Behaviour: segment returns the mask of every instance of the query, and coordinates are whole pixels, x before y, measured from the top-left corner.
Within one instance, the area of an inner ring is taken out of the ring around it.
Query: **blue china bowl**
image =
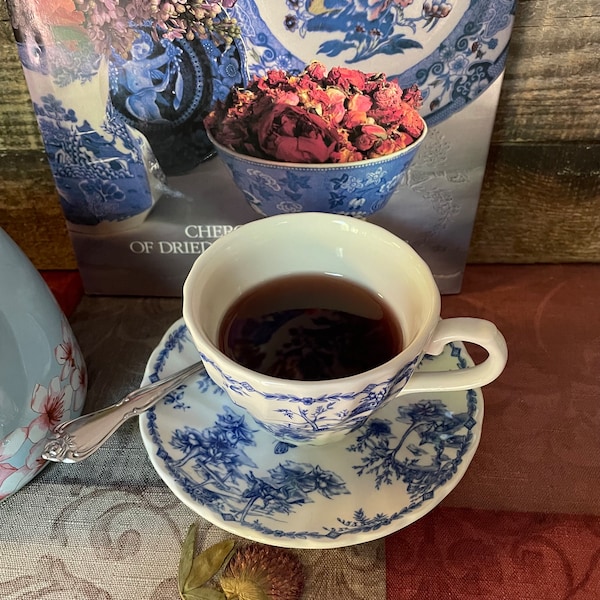
[[[426,123],[420,137],[407,147],[387,156],[348,163],[334,163],[312,164],[271,161],[241,154],[220,144],[208,133],[218,155],[228,168],[236,185],[243,193],[247,202],[255,211],[264,216],[272,216],[285,213],[304,212],[324,212],[359,217],[365,217],[379,211],[386,205],[418,151],[428,133]]]
[[[87,377],[84,359],[67,319],[41,276],[26,256],[8,235],[0,227],[0,501],[15,493],[37,475],[47,463],[42,457],[42,453],[55,425],[81,415],[87,391]]]

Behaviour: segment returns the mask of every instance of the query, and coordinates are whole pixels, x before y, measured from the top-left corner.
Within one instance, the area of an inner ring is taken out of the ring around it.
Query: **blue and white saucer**
[[[230,533],[263,543],[294,548],[334,548],[366,542],[388,535],[412,523],[433,509],[460,481],[475,453],[481,434],[483,411],[482,390],[403,396],[401,405],[394,401],[378,412],[360,429],[348,435],[345,440],[325,446],[293,446],[276,440],[260,427],[205,375],[198,375],[169,395],[153,409],[139,417],[142,438],[154,468],[174,494],[197,514]],[[198,360],[198,354],[182,319],[169,328],[148,361],[143,384],[159,379]],[[450,343],[439,357],[425,357],[420,369],[461,369],[473,362],[462,345]]]

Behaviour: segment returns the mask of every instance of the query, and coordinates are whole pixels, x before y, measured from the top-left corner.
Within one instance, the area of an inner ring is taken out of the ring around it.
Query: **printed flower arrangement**
[[[233,88],[225,101],[218,101],[213,110],[204,120],[207,130],[219,144],[238,153],[268,160],[292,163],[344,163],[385,156],[406,148],[422,135],[424,122],[418,111],[423,101],[417,85],[404,89],[381,73],[369,73],[342,67],[333,67],[328,71],[322,63],[313,60],[300,74],[289,74],[280,70],[270,70],[262,77],[256,77],[244,88]]]
[[[125,57],[138,34],[134,27],[151,25],[153,37],[157,40],[161,38],[172,40],[184,38],[191,41],[196,37],[200,39],[210,39],[219,44],[229,45],[235,39],[240,37],[240,29],[236,20],[224,14],[223,9],[233,8],[237,0],[74,0],[76,10],[83,14],[83,25],[88,32],[97,53],[109,56],[113,50]]]

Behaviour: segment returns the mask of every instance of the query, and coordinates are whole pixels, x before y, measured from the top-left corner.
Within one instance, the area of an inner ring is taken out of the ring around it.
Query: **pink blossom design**
[[[25,483],[32,479],[47,463],[41,456],[45,446],[46,440],[44,439],[31,446],[24,465],[19,468],[7,462],[7,463],[0,462],[0,500],[6,498]],[[20,437],[26,439],[26,431],[24,427],[20,433]],[[23,460],[19,460],[20,465]]]
[[[42,458],[42,453],[45,447],[46,443],[46,439],[44,438],[32,446],[27,457],[25,466],[21,469],[24,471],[34,471],[36,472],[40,470],[47,464],[45,459]]]
[[[77,364],[76,357],[78,353],[73,339],[69,331],[67,324],[63,321],[62,324],[62,334],[63,340],[55,349],[54,353],[58,364],[62,365],[60,377],[61,380],[65,380],[70,378],[72,370],[76,368]]]
[[[32,479],[47,463],[41,456],[47,440],[48,432],[52,430],[61,422],[72,415],[72,411],[80,411],[87,391],[87,373],[81,352],[72,334],[67,321],[63,318],[62,327],[62,342],[55,347],[54,354],[57,364],[62,367],[60,374],[52,379],[47,387],[36,383],[30,399],[31,411],[35,417],[29,424],[13,431],[0,441],[0,500],[4,499]]]
[[[35,443],[45,438],[48,432],[61,422],[65,413],[70,410],[72,402],[73,390],[70,384],[61,389],[59,377],[54,377],[47,388],[38,384],[35,386],[31,401],[31,409],[40,415],[30,423],[28,427],[28,438]]]
[[[15,473],[18,469],[10,464],[9,460],[18,453],[27,438],[27,429],[23,427],[11,432],[7,437],[3,439],[0,445],[0,499],[5,497],[2,493],[1,489],[3,484],[6,479]]]
[[[77,411],[81,409],[85,396],[87,388],[87,373],[81,353],[72,335],[67,322],[63,320],[62,327],[62,334],[63,340],[55,349],[55,356],[59,365],[63,365],[60,375],[60,381],[67,381],[74,393],[72,400],[73,410]]]
[[[2,440],[0,444],[0,465],[16,454],[27,439],[27,432],[25,427],[23,427],[13,431]]]
[[[388,9],[392,4],[405,8],[412,4],[413,0],[368,0],[368,1],[365,7],[363,0],[355,0],[355,4],[359,10],[366,10],[367,20],[371,22],[379,19]]]

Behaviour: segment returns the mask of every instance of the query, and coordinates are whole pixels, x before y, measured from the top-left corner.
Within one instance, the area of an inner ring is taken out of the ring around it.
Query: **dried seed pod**
[[[304,587],[304,571],[301,563],[295,554],[282,548],[257,544],[249,544],[239,549],[228,564],[219,582],[227,598],[239,598],[239,600],[299,600]]]

